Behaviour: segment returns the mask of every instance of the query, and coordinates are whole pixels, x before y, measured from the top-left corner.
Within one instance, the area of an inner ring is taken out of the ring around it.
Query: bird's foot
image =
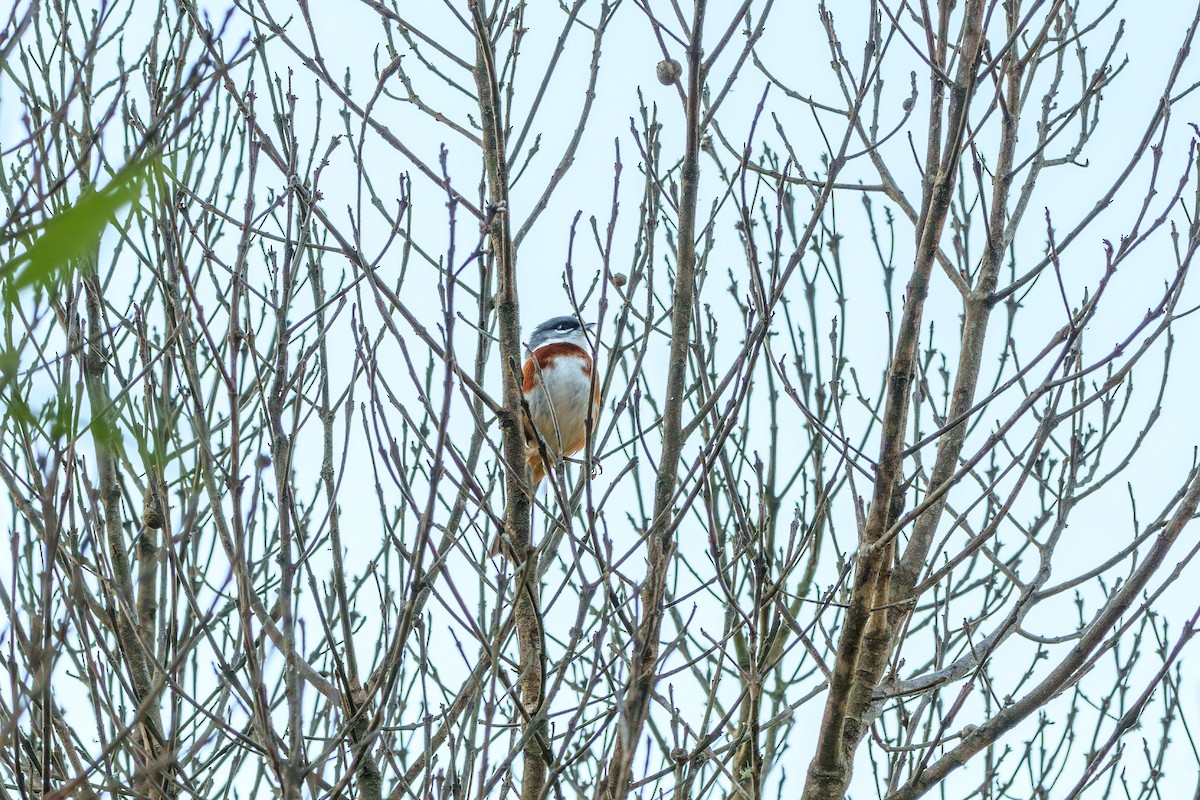
[[[565,461],[579,465],[583,467],[587,467],[591,478],[595,478],[603,472],[602,466],[599,461],[594,459],[589,462],[586,458],[571,458],[569,457],[564,459]]]

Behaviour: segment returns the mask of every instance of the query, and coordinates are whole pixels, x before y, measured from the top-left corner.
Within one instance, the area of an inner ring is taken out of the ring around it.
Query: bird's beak
[[[586,323],[584,327],[590,331],[594,330],[596,326],[596,323]]]

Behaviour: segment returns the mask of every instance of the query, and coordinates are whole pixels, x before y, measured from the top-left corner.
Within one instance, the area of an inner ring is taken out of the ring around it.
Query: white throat
[[[581,330],[577,330],[569,333],[561,334],[554,334],[547,338],[538,342],[536,347],[539,348],[552,344],[571,344],[579,347],[586,351],[589,350],[586,340]]]

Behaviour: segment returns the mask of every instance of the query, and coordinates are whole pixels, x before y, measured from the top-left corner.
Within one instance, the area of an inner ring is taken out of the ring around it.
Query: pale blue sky
[[[645,16],[625,0],[605,40],[595,104],[573,166],[519,251],[520,299],[524,329],[569,309],[561,286],[572,218],[581,213],[573,261],[581,293],[600,265],[587,220],[595,215],[602,230],[610,217],[616,143],[623,163],[614,271],[627,272],[640,196],[639,158],[629,128],[641,91],[646,103],[658,105],[666,162],[682,153],[680,104],[674,88],[658,84],[654,68],[661,56]],[[1195,9],[1182,2],[1122,3],[1095,33],[1088,65],[1096,63],[1123,14],[1127,19],[1115,63],[1130,55],[1124,71],[1105,93],[1098,129],[1083,154],[1087,167],[1057,167],[1040,183],[1014,246],[1019,265],[1038,261],[1045,247],[1045,208],[1060,234],[1070,230],[1121,170],[1160,98],[1157,94]],[[1200,340],[1200,315],[1181,320],[1163,417],[1129,474],[1144,522],[1177,489],[1200,441],[1195,397],[1200,385],[1194,365]],[[875,387],[887,354],[882,288],[857,192],[834,197],[849,285],[845,347],[865,387]],[[541,136],[541,151],[514,190],[510,210],[518,226],[524,221],[574,130],[587,82],[591,34],[579,29],[572,34],[531,133]],[[770,71],[794,89],[833,106],[841,102],[814,2],[778,2],[757,51]],[[377,14],[363,3],[311,1],[318,46],[332,75],[347,74],[353,100],[363,104],[376,88],[375,65],[387,63]],[[1089,330],[1084,344],[1101,353],[1137,321],[1174,273],[1169,239],[1161,235],[1132,258],[1114,280],[1109,304]],[[478,198],[479,160],[475,145],[414,107],[382,97],[373,112],[414,154],[436,169],[443,144],[454,186],[473,202]],[[371,135],[363,152],[370,179],[384,198],[394,197],[402,174],[412,177],[415,240],[437,256],[448,246],[444,194],[390,146]],[[1083,571],[1129,540],[1133,526],[1123,483],[1081,507],[1060,556],[1061,579]],[[1104,272],[1104,238],[1117,242],[1136,215],[1150,174],[1146,163],[1136,169],[1123,194],[1063,257],[1063,281],[1073,306]],[[718,217],[705,294],[725,336],[718,340],[718,364],[728,365],[739,351],[739,321],[727,291],[726,270],[745,266],[728,208]],[[366,541],[351,544],[349,568],[364,569],[382,537],[369,463],[358,448],[349,460],[341,503],[344,525]],[[563,21],[557,3],[530,3],[515,102],[518,111],[530,103]],[[808,109],[773,88],[755,138],[777,142],[770,113],[777,114],[808,173],[819,172],[824,143]],[[884,130],[898,121],[910,90],[908,70],[917,70],[918,108],[907,129],[919,143],[928,84],[906,43],[893,41],[882,105]],[[767,80],[749,62],[717,117],[723,133],[737,147],[744,143]],[[1032,351],[1063,323],[1061,299],[1044,274],[1020,318],[1015,336]],[[1164,145],[1158,204],[1176,185],[1193,133],[1187,124],[1200,120],[1200,98],[1191,94],[1176,110]],[[402,3],[403,13],[445,47],[469,59],[473,50],[472,37],[439,2]],[[321,179],[325,207],[340,224],[358,204],[352,149],[342,142]],[[268,51],[277,74],[292,66],[302,150],[315,127],[313,77],[277,42]],[[939,343],[952,359],[960,308],[956,291],[936,271],[926,321],[936,323]],[[435,271],[414,256],[402,296],[430,327],[439,323]],[[422,100],[466,126],[472,101],[413,65],[414,87]],[[831,3],[845,53],[854,65],[861,60],[866,3]],[[903,132],[883,146],[889,165],[912,200],[919,200],[919,175]],[[616,491],[608,517],[617,553],[633,547],[637,536],[615,511],[633,500],[627,485]],[[784,766],[794,781],[806,765],[815,724],[797,726]],[[1062,597],[1062,617],[1029,623],[1038,634],[1055,635],[1075,629],[1073,597]],[[898,220],[896,307],[911,260],[911,226]],[[368,256],[382,248],[390,233],[364,202],[363,244]],[[329,340],[343,354],[334,362],[344,381],[353,365],[348,312]],[[681,546],[706,566],[704,527],[690,517],[680,531]],[[318,151],[342,128],[337,101],[325,90]],[[0,146],[19,135],[20,123],[0,82]],[[287,17],[301,47],[312,49],[292,2],[274,0],[266,5],[280,20]],[[463,211],[458,217],[457,254],[461,260],[478,241],[478,223]],[[1194,760],[1187,754],[1167,780],[1179,793],[1195,790]],[[1191,614],[1194,597],[1185,584],[1166,595],[1163,611]],[[646,374],[665,375],[667,339],[651,338]],[[707,208],[720,189],[711,160],[702,162],[701,208]],[[1148,357],[1134,407],[1148,409],[1158,354]],[[839,180],[877,182],[869,162],[861,158],[848,165]],[[721,603],[700,595],[700,624],[720,625]],[[985,424],[1004,417],[1022,398],[1005,396],[984,412]],[[598,495],[615,479],[628,456],[619,452],[597,480]],[[865,758],[857,772],[854,797],[875,796]],[[713,2],[710,29],[721,28],[733,2]],[[1182,687],[1190,711],[1199,710],[1200,696],[1194,679]],[[735,48],[718,61],[712,85],[723,84]],[[460,361],[469,361],[472,333],[460,325]],[[831,116],[821,120],[831,141],[841,139],[841,121]],[[246,29],[245,18],[236,15],[226,41],[231,46]],[[1193,62],[1177,85],[1184,88],[1200,80],[1200,70]],[[153,20],[136,14],[128,36],[135,39]],[[343,262],[329,257],[327,283],[336,284]],[[436,644],[456,652],[444,620]],[[836,566],[828,559],[817,583],[831,584]],[[837,311],[828,292],[819,298],[828,321]],[[463,404],[456,403],[454,425],[469,430]],[[819,719],[820,697],[796,712]],[[800,431],[801,417],[790,407],[783,423]],[[643,570],[639,553],[625,563],[634,577]],[[848,425],[864,423],[864,411],[847,409]],[[318,452],[315,428],[298,446]],[[1078,93],[1078,76],[1068,72],[1066,94]],[[279,175],[265,170],[264,185],[282,186]],[[574,614],[566,601],[546,619]],[[974,229],[973,251],[980,252],[982,225]],[[356,430],[351,448],[370,447]],[[1002,340],[989,340],[989,357],[1000,351]],[[1085,3],[1084,14],[1099,12],[1103,3]],[[1200,302],[1193,286],[1182,307]],[[691,441],[684,456],[693,457],[701,443]],[[592,22],[596,13],[591,2],[582,17]],[[1136,732],[1128,740],[1131,751],[1140,749]],[[668,4],[654,1],[654,7],[670,17]],[[990,132],[978,140],[987,153]],[[873,194],[880,214],[885,198]],[[213,2],[214,18],[226,6]],[[982,424],[976,447],[990,426]],[[583,314],[596,314],[594,299]],[[403,91],[394,78],[388,90]]]

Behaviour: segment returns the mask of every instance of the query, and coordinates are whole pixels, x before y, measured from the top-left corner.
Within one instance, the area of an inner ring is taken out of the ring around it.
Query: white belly
[[[572,454],[583,447],[585,434],[585,424],[591,391],[590,378],[580,365],[572,359],[557,359],[549,367],[541,370],[542,385],[534,387],[527,396],[533,423],[552,455]],[[536,448],[537,442],[529,442],[530,446]]]

